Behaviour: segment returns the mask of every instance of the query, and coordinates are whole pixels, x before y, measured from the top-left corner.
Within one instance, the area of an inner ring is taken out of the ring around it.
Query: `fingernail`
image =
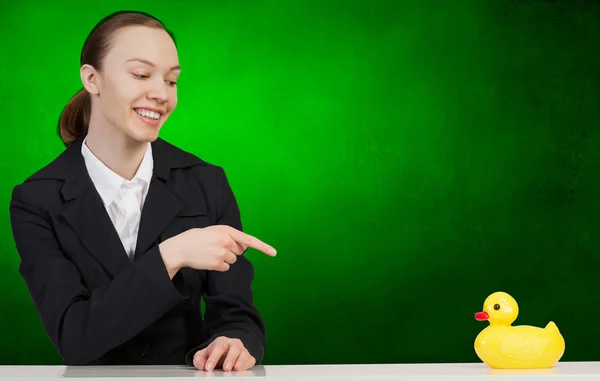
[[[206,369],[209,371],[211,371],[213,366],[213,363],[212,362],[208,362],[206,365]]]
[[[274,248],[270,248],[272,249],[270,250],[272,255],[275,256],[277,253],[275,249]]]
[[[226,370],[228,371],[231,370],[231,363],[226,363],[225,367],[225,371]]]

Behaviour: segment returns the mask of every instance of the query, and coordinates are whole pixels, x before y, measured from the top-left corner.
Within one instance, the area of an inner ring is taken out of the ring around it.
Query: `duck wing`
[[[530,361],[544,356],[546,347],[549,341],[548,335],[542,329],[535,327],[519,326],[521,327],[514,327],[501,342],[500,349],[501,353],[507,358],[516,361],[528,360]]]

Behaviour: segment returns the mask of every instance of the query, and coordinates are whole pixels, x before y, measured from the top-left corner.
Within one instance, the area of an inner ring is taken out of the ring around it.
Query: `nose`
[[[147,92],[147,97],[152,100],[162,104],[168,102],[168,95],[167,84],[162,81],[153,81],[150,87]]]

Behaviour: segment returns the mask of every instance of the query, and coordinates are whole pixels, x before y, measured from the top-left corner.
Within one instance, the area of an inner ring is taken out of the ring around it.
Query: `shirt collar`
[[[134,185],[139,184],[147,188],[149,186],[153,172],[153,162],[152,147],[149,142],[141,163],[133,179],[129,181],[123,178],[114,172],[98,159],[86,145],[87,136],[82,145],[81,152],[83,157],[89,174],[105,205],[106,206],[110,205],[115,199],[121,186],[129,184]]]

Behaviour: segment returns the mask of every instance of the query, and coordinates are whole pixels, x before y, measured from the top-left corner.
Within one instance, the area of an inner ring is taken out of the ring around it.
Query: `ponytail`
[[[83,88],[73,96],[62,112],[59,122],[59,134],[62,140],[67,147],[87,132],[89,125],[91,110],[91,105],[89,93]]]

